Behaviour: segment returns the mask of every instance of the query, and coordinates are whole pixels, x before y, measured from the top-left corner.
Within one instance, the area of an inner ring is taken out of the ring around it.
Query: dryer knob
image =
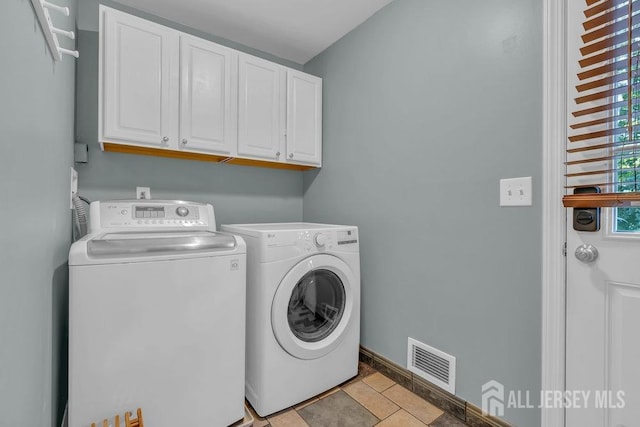
[[[319,233],[317,234],[316,234],[314,238],[315,244],[319,247],[325,246],[328,240],[327,236],[325,234]]]
[[[181,206],[176,209],[177,216],[184,217],[188,215],[189,214],[189,210],[187,207]]]

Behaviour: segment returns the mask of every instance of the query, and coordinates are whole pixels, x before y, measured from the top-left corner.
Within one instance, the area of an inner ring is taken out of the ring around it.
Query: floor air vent
[[[408,337],[407,367],[410,371],[418,375],[451,393],[455,395],[455,370],[456,358],[432,347]]]

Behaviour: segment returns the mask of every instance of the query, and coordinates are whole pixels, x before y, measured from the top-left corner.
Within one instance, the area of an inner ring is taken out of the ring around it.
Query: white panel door
[[[640,259],[640,233],[625,232],[624,212],[611,208],[603,208],[601,230],[596,232],[574,231],[573,226],[573,208],[567,211],[567,302],[566,389],[575,396],[574,392],[583,393],[577,401],[579,407],[566,409],[566,427],[631,427],[640,425],[640,271],[637,264]],[[568,13],[567,80],[568,84],[567,103],[568,112],[575,110],[578,58],[581,42],[584,2],[565,0]],[[583,248],[583,244],[597,248],[598,257],[591,262],[582,262],[577,259],[576,251],[587,253],[591,249]],[[569,124],[576,123],[576,119],[568,115]],[[585,171],[594,167],[586,162]]]
[[[287,161],[300,162],[321,166],[322,154],[322,79],[299,71],[288,69],[287,74]]]
[[[590,393],[589,399],[581,408],[567,409],[567,427],[628,427],[637,426],[640,419],[640,343],[638,332],[640,321],[640,270],[637,265],[640,254],[640,235],[626,240],[622,235],[618,237],[610,229],[592,233],[574,231],[569,220],[568,244],[567,333],[567,390]],[[587,264],[578,261],[574,255],[575,250],[583,244],[596,246],[600,257],[594,262]],[[606,208],[606,214],[611,216],[613,208]],[[608,229],[612,221],[606,221]]]
[[[178,65],[179,37],[177,32],[145,20],[107,8],[101,8],[102,30],[101,34],[103,47],[100,69],[102,74],[101,89],[101,104],[104,109],[101,141],[136,143],[165,147],[177,146],[178,128]]]
[[[180,111],[180,149],[214,152],[235,156],[237,119],[235,104],[236,95],[237,55],[234,51],[217,44],[183,34],[180,42],[181,74]]]
[[[239,89],[238,112],[238,154],[247,157],[254,157],[277,160],[280,158],[285,128],[285,114],[286,70],[277,64],[248,55],[239,54]]]

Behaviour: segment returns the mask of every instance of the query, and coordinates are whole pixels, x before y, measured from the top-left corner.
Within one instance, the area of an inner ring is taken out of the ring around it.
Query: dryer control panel
[[[359,231],[357,226],[323,224],[298,222],[297,223],[230,224],[222,226],[220,230],[241,236],[247,241],[252,253],[253,259],[257,262],[274,262],[302,256],[309,256],[322,253],[333,254],[359,253]]]
[[[212,205],[192,202],[155,200],[123,200],[121,201],[99,201],[91,203],[90,210],[90,232],[107,229],[131,230],[136,229],[166,229],[174,230],[195,229],[215,231],[216,227],[213,209]]]
[[[357,229],[353,228],[355,229],[339,230],[337,232],[337,245],[346,245],[358,243]]]
[[[359,252],[357,227],[347,229],[333,229],[294,231],[282,231],[274,233],[266,233],[266,239],[264,240],[266,261],[270,261],[303,255],[309,255],[317,253],[346,252]]]
[[[358,244],[357,229],[353,228],[354,229],[348,229],[342,230],[338,229],[334,230],[326,230],[316,231],[312,230],[299,232],[298,237],[298,242],[310,242],[309,247],[315,245],[316,248],[321,249],[331,249],[338,248],[343,245]]]

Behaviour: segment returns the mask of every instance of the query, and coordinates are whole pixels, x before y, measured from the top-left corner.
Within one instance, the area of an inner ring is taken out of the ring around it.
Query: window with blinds
[[[575,189],[586,187],[597,187],[601,193],[569,194],[563,198],[564,207],[615,207],[640,205],[640,0],[585,0],[582,45],[580,52],[577,92],[570,125],[567,149],[567,183],[568,193],[574,193]]]

